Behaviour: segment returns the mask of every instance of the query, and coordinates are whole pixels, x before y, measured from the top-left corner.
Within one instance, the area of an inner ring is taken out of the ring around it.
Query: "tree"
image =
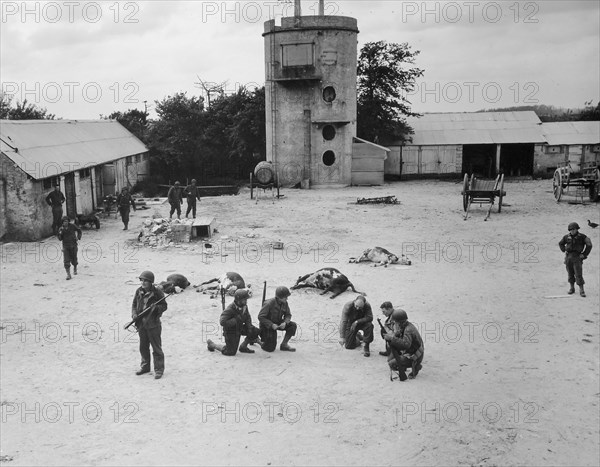
[[[409,66],[415,64],[415,57],[421,52],[412,50],[406,42],[401,44],[379,41],[367,43],[362,47],[358,61],[357,74],[358,81],[357,90],[357,133],[359,137],[371,141],[385,144],[394,141],[407,139],[412,130],[407,124],[405,117],[420,115],[411,111],[410,103],[405,96],[414,90],[415,80],[423,75],[424,71],[419,68]]]
[[[0,93],[0,119],[21,120],[46,119],[52,120],[55,119],[55,115],[50,113],[44,108],[39,108],[34,104],[28,103],[26,99],[22,102],[17,102],[13,106],[13,97],[4,93]]]
[[[149,114],[147,112],[136,109],[130,109],[124,112],[116,111],[107,116],[100,115],[101,118],[109,120],[116,120],[139,139],[143,141],[147,134],[147,130],[148,122],[147,118]]]
[[[580,113],[580,120],[587,121],[596,121],[600,120],[600,100],[594,108],[593,101],[589,101],[584,104],[585,106],[584,110]]]

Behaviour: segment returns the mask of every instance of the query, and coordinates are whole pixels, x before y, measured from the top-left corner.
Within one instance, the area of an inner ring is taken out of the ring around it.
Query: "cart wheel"
[[[501,212],[503,197],[504,174],[502,174],[500,179],[499,188],[499,195],[498,208],[498,212],[499,214]]]
[[[468,202],[468,193],[467,195],[469,185],[468,182],[468,176],[469,175],[465,174],[464,178],[462,194],[463,196],[463,208],[465,212],[467,210]]]
[[[589,188],[589,197],[590,201],[595,202],[599,200],[600,194],[600,170],[596,170],[595,178]]]
[[[554,173],[553,184],[553,190],[554,196],[557,202],[559,202],[563,193],[562,182],[562,177],[560,172],[558,168]]]

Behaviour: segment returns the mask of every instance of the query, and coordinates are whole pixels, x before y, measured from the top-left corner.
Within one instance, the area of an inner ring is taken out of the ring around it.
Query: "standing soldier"
[[[285,335],[280,347],[280,351],[287,351],[294,352],[297,350],[289,346],[288,341],[295,335],[297,328],[297,324],[291,321],[292,316],[287,302],[288,298],[291,294],[288,288],[284,286],[279,286],[276,290],[274,298],[265,301],[258,317],[260,325],[260,336],[262,341],[261,348],[268,352],[274,351],[277,343],[277,331],[285,331]]]
[[[592,249],[592,244],[590,238],[579,232],[579,226],[576,222],[572,222],[568,226],[569,233],[562,238],[559,243],[559,247],[561,251],[566,253],[564,262],[568,273],[568,282],[571,284],[567,294],[574,294],[575,291],[574,286],[575,282],[579,287],[581,297],[586,297],[584,289],[583,267],[583,262],[588,256]]]
[[[154,286],[154,274],[150,271],[143,271],[139,277],[142,284],[136,291],[134,297],[132,305],[132,319],[137,321],[135,324],[137,328],[140,340],[139,345],[139,349],[141,356],[141,366],[135,375],[142,375],[150,372],[150,345],[152,348],[152,354],[154,362],[154,374],[155,379],[159,379],[163,376],[164,370],[164,354],[162,349],[161,334],[162,328],[160,318],[168,306],[166,302],[164,293]],[[150,307],[152,307],[149,312],[142,317],[138,319],[138,315]]]
[[[401,382],[407,380],[406,369],[411,367],[412,371],[407,378],[414,379],[422,368],[422,364],[424,353],[424,345],[420,334],[415,326],[408,321],[407,313],[401,309],[396,309],[392,314],[393,330],[389,331],[384,335],[384,339],[389,343],[390,351],[390,355],[388,358],[388,364],[391,371],[397,371]]]
[[[52,227],[53,231],[53,234],[57,234],[58,230],[61,226],[63,215],[63,210],[62,205],[65,201],[65,197],[60,190],[60,185],[61,184],[57,183],[53,191],[47,195],[46,200],[47,204],[52,207],[53,221]]]
[[[174,212],[177,211],[177,218],[180,219],[181,211],[181,205],[183,202],[181,189],[179,181],[176,181],[174,185],[169,189],[167,197],[169,203],[171,207],[170,214],[170,220]]]
[[[62,225],[58,231],[58,239],[62,241],[64,261],[64,265],[67,275],[66,280],[71,280],[70,267],[72,263],[74,269],[74,275],[77,275],[77,268],[78,262],[77,255],[78,247],[77,245],[82,236],[82,231],[78,226],[71,224],[68,217],[64,216],[62,219]]]
[[[363,295],[359,295],[356,299],[344,305],[340,325],[340,344],[347,349],[353,349],[360,346],[360,341],[358,333],[361,329],[364,334],[362,338],[364,341],[364,357],[370,357],[370,344],[373,340],[373,316],[371,307]]]
[[[120,194],[118,195],[116,200],[118,209],[122,219],[124,226],[123,230],[128,230],[129,217],[130,211],[130,206],[132,206],[134,211],[136,210],[135,203],[127,187],[123,187]]]
[[[259,329],[252,325],[252,320],[247,305],[247,300],[249,296],[248,291],[243,289],[238,289],[234,295],[234,300],[222,313],[220,319],[220,324],[223,328],[223,332],[225,339],[225,345],[215,344],[210,338],[207,342],[207,346],[209,351],[219,350],[223,355],[230,356],[236,355],[241,336],[244,335],[245,339],[239,347],[240,353],[255,353],[255,351],[248,348],[248,344],[253,344],[259,341]]]
[[[191,210],[194,220],[196,217],[196,200],[201,201],[199,194],[199,190],[196,184],[196,180],[192,178],[191,184],[186,187],[185,191],[187,199],[187,204],[186,217],[187,219]]]

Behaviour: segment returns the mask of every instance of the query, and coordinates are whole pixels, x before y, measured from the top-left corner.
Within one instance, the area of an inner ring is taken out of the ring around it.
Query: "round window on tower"
[[[329,166],[333,165],[334,164],[336,159],[335,154],[333,151],[329,150],[323,154],[322,159],[324,165]]]
[[[324,139],[328,141],[330,141],[334,139],[336,135],[336,130],[334,126],[332,125],[326,125],[323,127],[322,134]]]
[[[323,89],[323,97],[324,101],[330,103],[334,101],[336,97],[336,93],[335,90],[332,86],[328,86]]]

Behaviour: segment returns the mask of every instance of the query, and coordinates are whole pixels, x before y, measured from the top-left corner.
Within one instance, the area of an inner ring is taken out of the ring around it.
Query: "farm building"
[[[552,175],[557,166],[569,164],[573,172],[580,172],[583,163],[595,161],[600,163],[600,121],[574,121],[572,122],[554,122],[542,124],[542,131],[547,143],[543,147],[544,157],[540,158],[536,167],[539,173]]]
[[[543,155],[542,146],[545,142],[541,127],[541,122],[534,111],[515,111],[509,112],[453,113],[426,114],[419,118],[408,118],[408,123],[413,129],[412,142],[404,145],[390,145],[391,151],[385,163],[385,174],[402,178],[458,176],[465,173],[491,178],[502,171],[506,176],[533,176],[536,162]]]
[[[102,207],[103,199],[106,195],[118,193],[122,187],[129,187],[148,176],[149,168],[147,147],[115,120],[22,120],[3,120],[0,125],[0,239],[27,241],[37,240],[52,234],[52,212],[45,199],[57,182],[66,198],[64,213],[72,219],[79,214],[87,215]]]

